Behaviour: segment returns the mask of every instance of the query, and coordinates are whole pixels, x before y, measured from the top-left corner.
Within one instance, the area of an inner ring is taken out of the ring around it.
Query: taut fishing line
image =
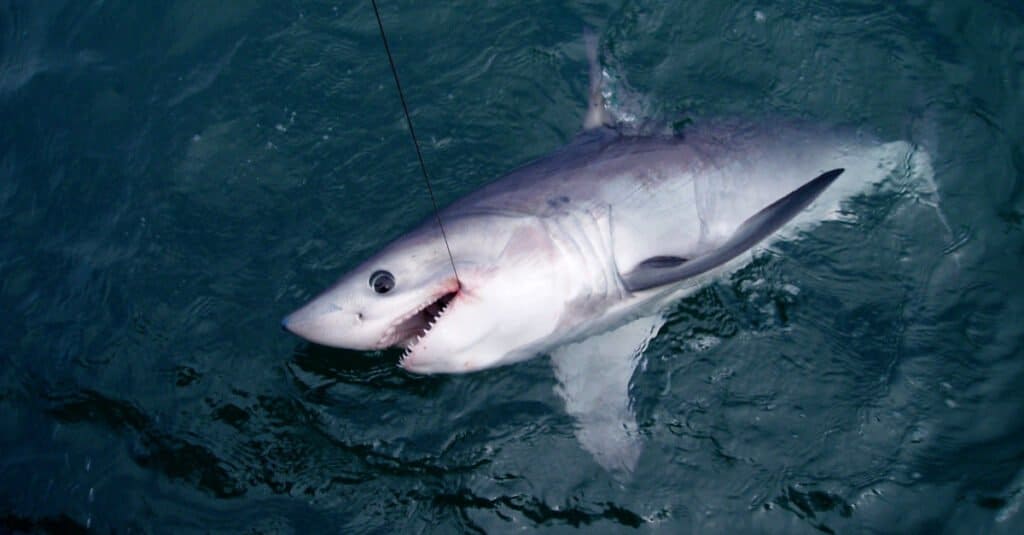
[[[391,70],[410,134],[413,142],[421,170],[430,198],[433,207],[435,218],[440,229],[456,280],[461,288],[461,283],[440,215],[435,197],[426,168],[419,144],[400,82],[396,66],[392,56],[376,0],[371,0],[381,37]]]

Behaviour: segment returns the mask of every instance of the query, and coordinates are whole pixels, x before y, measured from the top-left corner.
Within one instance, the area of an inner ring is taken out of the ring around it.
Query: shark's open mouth
[[[430,330],[444,313],[448,306],[458,293],[458,290],[442,294],[438,299],[426,304],[420,309],[401,321],[393,328],[397,339],[396,345],[405,345],[407,355],[411,350]]]

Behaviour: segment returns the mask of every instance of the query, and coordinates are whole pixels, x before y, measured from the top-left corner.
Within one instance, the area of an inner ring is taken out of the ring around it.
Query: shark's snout
[[[357,329],[359,321],[358,314],[334,305],[328,300],[318,299],[284,317],[281,321],[281,325],[284,330],[311,342],[322,345],[337,347],[346,347],[356,349],[369,349],[376,339],[367,340],[364,332]]]
[[[295,335],[317,343],[323,343],[318,340],[322,338],[322,334],[318,332],[316,317],[311,315],[306,309],[299,309],[284,317],[281,321],[281,325],[282,329]]]
[[[290,314],[281,319],[281,325],[282,329],[293,334],[301,336],[301,334],[295,331],[294,327],[296,323],[293,317],[295,314]]]

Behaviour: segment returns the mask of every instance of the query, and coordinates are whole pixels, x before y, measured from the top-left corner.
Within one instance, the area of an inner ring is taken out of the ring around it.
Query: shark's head
[[[282,321],[286,329],[310,341],[327,346],[363,350],[402,346],[406,348],[400,366],[415,373],[465,373],[529,358],[539,342],[552,332],[567,300],[557,270],[552,264],[560,256],[545,232],[527,223],[508,222],[506,217],[463,218],[445,224],[458,272],[457,278],[437,226],[426,225],[398,239],[342,277],[334,285]]]

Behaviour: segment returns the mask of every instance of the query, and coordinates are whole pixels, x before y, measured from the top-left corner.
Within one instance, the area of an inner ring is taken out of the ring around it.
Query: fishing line
[[[456,280],[461,288],[461,283],[454,260],[440,216],[437,204],[421,151],[419,142],[414,129],[399,78],[395,63],[392,56],[379,11],[376,0],[371,0],[380,32],[381,37],[388,59],[407,124],[414,145],[422,175],[424,179],[434,211],[436,221],[440,229]]]

